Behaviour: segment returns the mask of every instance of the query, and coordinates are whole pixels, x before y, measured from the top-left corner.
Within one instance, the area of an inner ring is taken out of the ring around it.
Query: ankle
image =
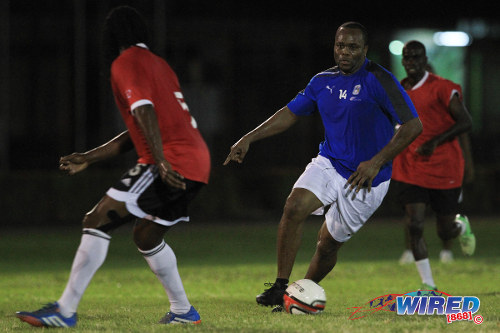
[[[288,287],[289,280],[287,279],[280,278],[276,278],[275,285],[281,289],[286,289],[287,285]]]

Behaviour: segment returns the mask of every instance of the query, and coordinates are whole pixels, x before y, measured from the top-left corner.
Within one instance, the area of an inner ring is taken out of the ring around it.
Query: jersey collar
[[[135,44],[135,45],[142,48],[149,49],[146,44],[142,43],[139,43]]]
[[[422,79],[415,85],[410,89],[413,90],[417,89],[423,85],[429,76],[429,72],[427,71],[425,71],[425,73]]]

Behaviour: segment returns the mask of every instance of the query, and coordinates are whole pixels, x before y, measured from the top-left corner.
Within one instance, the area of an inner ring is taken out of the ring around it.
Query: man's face
[[[419,77],[423,75],[426,69],[427,62],[427,58],[423,49],[416,47],[404,47],[402,55],[402,64],[408,76],[413,77]]]
[[[339,68],[343,74],[351,74],[360,69],[364,62],[368,48],[365,44],[362,33],[359,29],[345,28],[340,28],[337,32],[335,39],[334,52],[334,57]]]

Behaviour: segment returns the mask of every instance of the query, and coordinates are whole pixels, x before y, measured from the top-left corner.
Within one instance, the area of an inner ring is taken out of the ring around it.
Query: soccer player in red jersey
[[[74,259],[68,283],[59,300],[33,312],[17,312],[18,318],[35,326],[70,327],[76,325],[76,311],[82,296],[95,273],[105,260],[111,236],[109,232],[130,221],[134,221],[133,238],[138,249],[162,284],[170,302],[170,310],[159,323],[200,323],[200,316],[187,297],[177,267],[176,257],[173,251],[164,241],[164,235],[170,227],[181,221],[189,221],[188,205],[203,186],[208,183],[210,168],[210,157],[208,149],[184,100],[177,77],[166,61],[149,50],[147,44],[149,40],[146,23],[140,14],[133,8],[124,6],[113,9],[106,19],[104,34],[105,45],[111,65],[111,84],[116,103],[128,129],[103,145],[83,153],[76,153],[60,158],[60,169],[72,175],[82,171],[91,164],[107,159],[134,148],[138,156],[137,164],[128,171],[84,217],[82,239]]]
[[[463,103],[461,87],[457,84],[426,71],[427,59],[425,46],[417,41],[410,41],[404,45],[402,63],[408,76],[401,82],[415,106],[423,125],[423,131],[413,142],[394,159],[392,177],[398,198],[405,211],[405,223],[409,226],[410,242],[417,269],[422,279],[422,289],[436,289],[429,262],[427,249],[423,234],[426,205],[430,206],[436,214],[438,234],[444,241],[458,237],[464,254],[472,255],[475,249],[475,237],[471,231],[468,219],[464,216],[457,214],[458,204],[464,173],[464,159],[458,139],[461,134],[467,132],[471,127],[471,118]]]

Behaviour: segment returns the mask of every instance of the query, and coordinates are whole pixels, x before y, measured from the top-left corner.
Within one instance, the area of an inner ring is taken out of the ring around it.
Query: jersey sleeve
[[[151,87],[152,81],[148,77],[147,73],[141,64],[139,59],[134,60],[130,59],[120,59],[114,63],[111,69],[111,79],[116,97],[126,105],[130,112],[136,107],[147,104],[153,104],[152,91]]]
[[[295,97],[295,98],[288,103],[287,106],[293,113],[299,116],[310,115],[317,111],[316,97],[313,92],[312,85],[312,79],[304,90],[300,91]]]
[[[378,99],[384,109],[393,116],[397,123],[402,124],[418,116],[416,109],[407,93],[399,82],[390,72],[386,71],[381,68],[378,68],[372,71],[379,83],[377,91]]]
[[[462,93],[461,86],[449,80],[444,79],[439,82],[437,94],[440,101],[440,102],[448,108],[453,95],[457,94],[460,101],[461,100],[462,102]]]

